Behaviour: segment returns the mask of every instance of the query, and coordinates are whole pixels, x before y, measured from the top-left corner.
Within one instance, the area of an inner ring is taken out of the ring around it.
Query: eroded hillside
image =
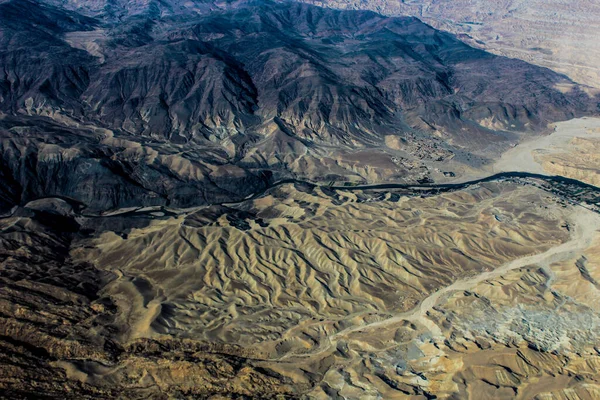
[[[599,101],[594,91],[548,69],[485,52],[411,17],[391,18],[368,11],[340,11],[292,2],[243,0],[153,1],[0,0],[0,398],[133,398],[146,399],[201,398],[311,399],[448,398],[588,399],[598,397],[598,269],[600,192],[597,186],[599,120],[575,117],[597,114]],[[492,23],[506,2],[492,14],[476,14]]]
[[[440,32],[412,17],[390,18],[367,11],[338,11],[297,3],[262,1],[225,2],[186,13],[174,6],[168,12],[152,2],[106,7],[79,4],[14,0],[0,3],[0,124],[2,171],[7,183],[0,188],[3,209],[45,196],[67,196],[97,210],[146,205],[171,205],[175,207],[217,203],[228,198],[239,200],[285,177],[321,181],[379,182],[388,181],[439,181],[491,163],[500,154],[524,138],[547,132],[547,124],[597,112],[597,98],[564,76],[515,59],[496,56],[467,45],[448,33]]]
[[[566,390],[595,394],[594,321],[599,318],[590,303],[597,290],[594,263],[596,216],[593,212],[567,205],[563,199],[522,180],[487,183],[438,195],[425,191],[420,196],[405,190],[379,191],[346,191],[301,184],[282,185],[253,200],[185,211],[155,208],[100,217],[87,217],[62,200],[39,200],[16,210],[12,216],[2,219],[4,302],[3,338],[2,345],[6,350],[0,383],[9,394],[60,393],[159,398],[175,395],[327,398],[338,395],[350,398],[447,396],[480,393],[508,396]],[[73,272],[35,265],[70,265]],[[552,376],[561,376],[551,387],[541,384]],[[570,285],[579,278],[581,291]],[[85,286],[89,278],[99,286]]]

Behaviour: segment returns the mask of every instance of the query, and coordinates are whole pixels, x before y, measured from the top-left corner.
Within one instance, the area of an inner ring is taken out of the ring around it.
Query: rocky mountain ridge
[[[565,77],[520,61],[496,56],[471,47],[412,18],[389,18],[367,11],[335,11],[297,3],[262,1],[189,3],[204,7],[196,12],[181,12],[173,2],[169,12],[155,12],[154,2],[142,2],[139,9],[116,2],[97,5],[15,0],[0,3],[0,83],[3,173],[11,183],[1,191],[7,207],[46,195],[68,196],[98,210],[132,206],[134,197],[145,205],[170,204],[183,207],[245,197],[267,182],[286,177],[334,181],[354,181],[430,179],[431,172],[453,158],[458,169],[476,167],[520,139],[521,132],[543,132],[547,123],[597,111],[597,101]],[[130,10],[115,21],[114,7]]]
[[[344,9],[372,10],[386,15],[397,16],[415,16],[434,27],[453,33],[470,45],[501,55],[524,60],[531,63],[549,68],[567,75],[577,82],[596,88],[600,88],[600,48],[597,44],[597,34],[599,30],[600,5],[594,0],[567,1],[561,0],[459,0],[455,1],[433,0],[402,1],[398,0],[306,0],[305,2],[321,6]]]

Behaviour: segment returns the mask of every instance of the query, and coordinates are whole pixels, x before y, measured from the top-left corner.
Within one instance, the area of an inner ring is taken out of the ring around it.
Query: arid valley
[[[29,342],[3,342],[5,362],[2,384],[18,393],[27,380],[36,379],[39,393],[59,393],[66,388],[90,396],[152,397],[157,391],[204,396],[232,393],[242,396],[273,397],[415,398],[436,397],[502,398],[595,397],[599,392],[597,369],[600,358],[597,351],[600,240],[598,211],[573,194],[544,189],[544,184],[525,178],[506,178],[439,193],[426,189],[337,189],[305,183],[280,184],[251,200],[192,209],[147,208],[87,216],[62,199],[50,198],[27,203],[2,219],[2,244],[11,251],[2,263],[12,274],[5,277],[2,291],[3,335],[24,337]],[[586,119],[557,125],[569,133],[569,140],[554,140],[562,145],[561,160],[568,160],[569,148],[582,140],[592,140],[600,120]],[[103,283],[99,288],[80,286],[91,275]],[[73,227],[69,233],[55,231],[53,220]],[[532,160],[543,150],[529,145]],[[514,162],[525,158],[517,145]]]
[[[589,82],[530,63],[477,49],[412,17],[390,17],[367,11],[335,10],[291,1],[91,2],[0,0],[0,270],[0,399],[600,399],[600,99]]]

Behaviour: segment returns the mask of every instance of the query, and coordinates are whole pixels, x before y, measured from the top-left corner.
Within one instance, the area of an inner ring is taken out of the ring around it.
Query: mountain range
[[[554,70],[567,75],[572,79],[596,90],[600,87],[600,51],[597,45],[597,33],[600,29],[598,18],[600,11],[600,4],[594,0],[580,0],[576,2],[566,2],[562,0],[458,0],[452,1],[438,0],[303,0],[308,3],[325,7],[344,9],[372,10],[390,16],[414,16],[438,29],[453,33],[460,39],[473,46],[496,54],[519,59]]]
[[[1,209],[44,196],[64,196],[81,202],[94,211],[139,205],[170,205],[181,207],[241,199],[275,181],[289,177],[313,180],[362,182],[431,179],[431,171],[445,167],[450,159],[457,172],[486,163],[525,135],[543,132],[548,123],[597,112],[597,101],[567,77],[515,59],[496,56],[474,48],[411,17],[388,18],[370,11],[339,11],[291,2],[256,1],[136,2],[77,2],[14,0],[0,2],[0,92],[2,173],[8,183],[0,189]]]

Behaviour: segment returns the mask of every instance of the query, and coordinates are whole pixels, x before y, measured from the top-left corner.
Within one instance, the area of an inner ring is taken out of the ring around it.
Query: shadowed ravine
[[[525,179],[529,178],[542,180],[551,183],[558,183],[572,186],[594,192],[600,192],[600,188],[578,180],[556,175],[553,176],[526,172],[501,172],[490,176],[464,182],[433,184],[415,184],[393,183],[382,183],[367,185],[329,185],[325,186],[305,181],[293,179],[287,179],[274,183],[263,191],[252,195],[245,199],[235,203],[222,203],[225,204],[234,204],[259,198],[271,189],[282,185],[295,183],[300,184],[316,186],[320,186],[334,190],[353,191],[380,190],[405,189],[414,190],[414,193],[420,193],[424,191],[430,191],[434,193],[439,193],[450,190],[461,190],[481,183],[497,181],[514,178],[521,178]]]

